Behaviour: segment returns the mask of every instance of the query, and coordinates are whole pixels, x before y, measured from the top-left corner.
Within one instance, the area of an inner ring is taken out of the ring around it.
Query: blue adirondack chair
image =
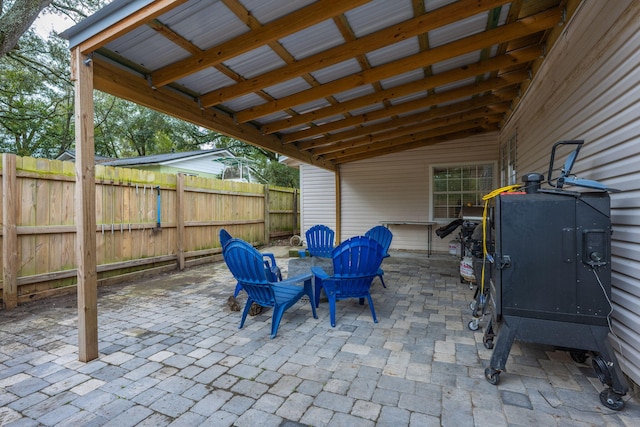
[[[307,249],[310,255],[327,258],[331,258],[334,247],[335,232],[332,229],[325,225],[318,224],[313,226],[307,230],[305,234]]]
[[[364,235],[375,240],[383,246],[384,252],[384,258],[389,257],[388,251],[390,247],[393,236],[392,232],[386,227],[379,225],[368,230]],[[378,276],[384,288],[387,288],[383,278],[384,272],[381,267],[378,271]]]
[[[351,298],[358,298],[360,305],[364,304],[364,298],[367,298],[374,322],[378,323],[370,291],[370,287],[373,280],[377,275],[384,253],[383,247],[373,239],[363,236],[357,236],[346,240],[332,251],[333,275],[329,276],[321,267],[312,267],[312,272],[315,277],[315,300],[318,305],[321,290],[323,289],[329,302],[331,327],[335,327],[335,319],[336,301]]]
[[[269,278],[270,281],[274,282],[282,280],[281,270],[276,263],[275,257],[273,253],[262,253],[265,268],[268,272]],[[226,244],[226,243],[232,239],[232,237],[225,229],[221,229],[219,233],[219,237],[222,249]],[[242,286],[239,282],[236,286],[233,297],[236,297],[242,289]]]
[[[268,276],[268,270],[264,268],[263,256],[248,243],[240,239],[230,239],[223,248],[223,257],[229,269],[237,281],[248,294],[248,298],[244,308],[239,328],[243,327],[251,306],[254,302],[264,307],[273,307],[273,311],[271,331],[271,338],[275,337],[284,312],[301,299],[304,295],[308,296],[312,309],[313,317],[317,318],[312,282],[312,273],[305,274],[277,282],[272,282]],[[303,286],[296,285],[303,282]]]

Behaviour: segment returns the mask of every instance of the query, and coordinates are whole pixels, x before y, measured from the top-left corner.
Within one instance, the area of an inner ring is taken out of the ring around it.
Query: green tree
[[[15,48],[22,35],[28,30],[42,10],[49,6],[52,0],[22,0],[6,1],[0,0],[0,39],[0,57],[2,57]]]
[[[42,38],[29,28],[39,13],[64,15],[77,22],[108,2],[103,0],[62,0],[54,1],[32,0],[0,0],[0,150],[26,156],[54,158],[65,151],[74,148],[74,105],[73,88],[69,73],[69,52],[65,42],[54,34]],[[95,155],[115,158],[140,156],[178,151],[190,151],[205,147],[226,148],[236,156],[248,159],[260,180],[274,185],[295,187],[299,185],[298,171],[280,164],[276,154],[112,96],[96,91],[94,95],[95,125]]]

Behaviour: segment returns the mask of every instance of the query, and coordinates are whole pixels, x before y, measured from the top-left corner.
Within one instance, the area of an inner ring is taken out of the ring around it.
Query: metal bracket
[[[511,266],[511,260],[510,256],[506,255],[503,256],[497,259],[496,263],[496,267],[499,271],[500,270],[512,267]]]

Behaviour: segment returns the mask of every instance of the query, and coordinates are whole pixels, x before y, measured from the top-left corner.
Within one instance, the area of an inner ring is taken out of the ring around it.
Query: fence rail
[[[95,169],[96,191],[97,257],[99,285],[120,282],[145,274],[153,274],[219,259],[221,251],[218,234],[221,228],[256,245],[267,244],[271,238],[298,234],[299,190],[294,189],[140,170],[108,167],[97,165]],[[0,206],[2,212],[0,236],[3,251],[2,270],[2,304],[9,308],[23,302],[66,292],[75,292],[76,276],[76,231],[74,205],[75,183],[75,167],[73,163],[3,154],[1,174],[3,195]]]

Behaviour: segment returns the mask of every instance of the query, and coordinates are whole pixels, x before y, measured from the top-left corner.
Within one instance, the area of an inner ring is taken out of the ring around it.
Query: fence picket
[[[96,231],[96,250],[99,283],[113,283],[130,278],[132,272],[155,271],[178,268],[221,259],[218,232],[223,226],[233,234],[257,245],[267,244],[267,238],[298,234],[293,225],[298,223],[297,190],[183,175],[180,187],[176,175],[142,170],[95,166]],[[14,157],[16,166],[13,176],[2,168],[3,189],[15,188],[12,194],[0,201],[0,209],[7,200],[13,200],[15,208],[14,228],[16,236],[14,240],[4,235],[6,228],[3,223],[0,239],[7,253],[16,253],[16,262],[8,269],[9,257],[4,257],[0,267],[3,302],[7,308],[11,305],[11,283],[6,282],[8,277],[16,283],[15,298],[19,303],[56,294],[56,289],[65,294],[76,284],[75,213],[75,168],[73,163],[29,158],[3,154],[3,166],[8,155]],[[161,227],[157,230],[157,186],[160,186],[160,209]]]

